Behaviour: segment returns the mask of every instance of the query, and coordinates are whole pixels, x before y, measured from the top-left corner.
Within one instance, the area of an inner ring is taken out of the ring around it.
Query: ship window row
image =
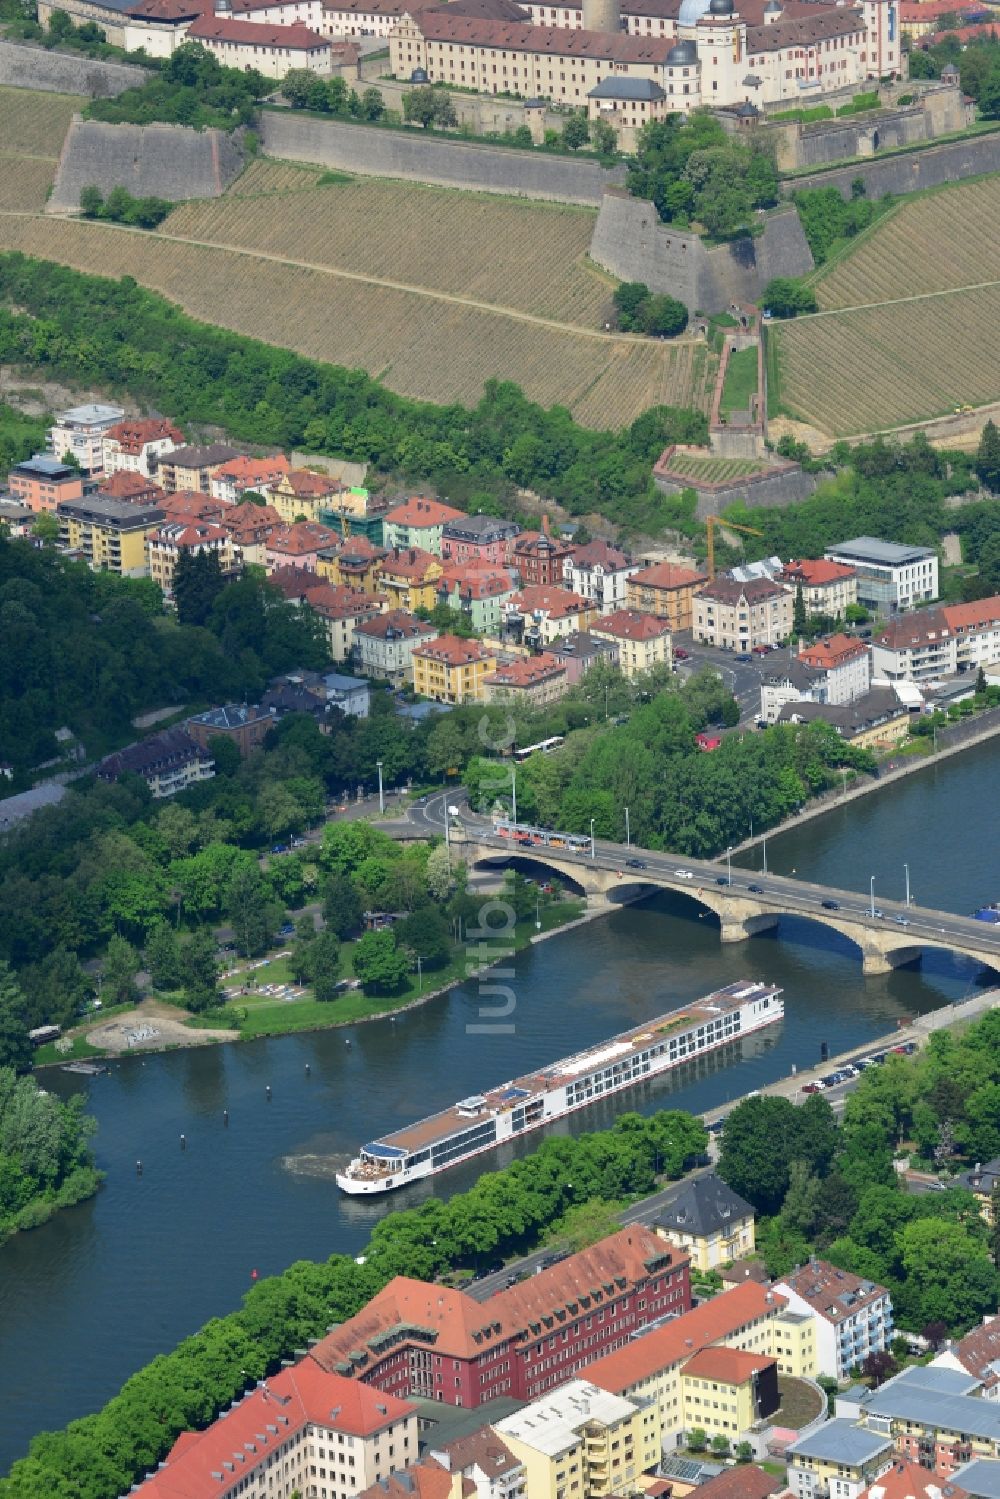
[[[492,1119],[487,1122],[465,1131],[432,1148],[432,1161],[435,1166],[494,1142],[496,1137],[496,1121]]]

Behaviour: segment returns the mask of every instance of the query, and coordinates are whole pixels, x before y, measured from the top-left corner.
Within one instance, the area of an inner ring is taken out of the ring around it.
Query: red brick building
[[[524,532],[514,542],[512,562],[518,571],[523,585],[562,585],[564,580],[564,562],[572,553],[572,547],[551,537],[548,518],[544,515],[542,532]]]
[[[561,1384],[602,1354],[623,1347],[633,1332],[658,1319],[690,1309],[689,1258],[642,1226],[633,1226],[479,1303],[460,1291],[397,1276],[359,1314],[328,1335],[311,1352],[323,1369],[357,1378],[399,1398],[410,1394],[472,1409],[500,1395],[528,1401]]]

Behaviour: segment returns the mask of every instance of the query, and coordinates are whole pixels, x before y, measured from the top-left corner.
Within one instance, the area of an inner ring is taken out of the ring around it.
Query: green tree
[[[434,907],[425,907],[415,912],[396,924],[394,933],[398,947],[411,951],[415,957],[420,956],[424,970],[442,967],[450,957],[451,945],[448,924],[443,914]]]
[[[577,150],[587,144],[590,134],[590,127],[585,110],[571,112],[564,125],[562,132],[562,144],[571,150]]]
[[[807,633],[807,619],[802,584],[798,583],[796,587],[793,608],[793,632],[800,637]]]
[[[900,1293],[900,1304],[909,1326],[937,1320],[944,1321],[953,1332],[963,1332],[996,1306],[998,1287],[997,1273],[981,1240],[960,1224],[931,1217],[909,1223],[903,1228],[900,1240],[901,1261],[904,1278]]]
[[[675,337],[685,330],[688,322],[688,312],[685,304],[674,298],[664,294],[649,297],[640,310],[639,321],[642,330],[651,336],[662,337]]]
[[[687,1441],[687,1446],[690,1451],[696,1453],[701,1453],[707,1450],[708,1444],[708,1439],[706,1431],[698,1427],[694,1427],[688,1432]]]
[[[366,932],[358,941],[353,951],[353,964],[355,976],[360,980],[366,993],[373,994],[389,994],[397,992],[405,981],[409,966],[405,954],[398,949],[393,933],[388,930]]]
[[[0,962],[0,1068],[9,1068],[18,1073],[30,1071],[32,1064],[32,1045],[28,1038],[28,1028],[24,1018],[25,1001],[24,996],[8,964]]]
[[[309,971],[308,977],[315,999],[322,1003],[332,1002],[337,996],[340,955],[339,943],[333,930],[325,929],[318,933],[309,945],[308,954]]]
[[[218,964],[215,940],[210,930],[202,927],[193,934],[183,951],[183,990],[185,1007],[196,1014],[216,1006],[219,1000],[218,981]]]
[[[595,151],[602,156],[612,156],[618,153],[618,135],[614,128],[609,122],[598,119],[591,122],[589,129],[591,143]]]
[[[361,926],[362,904],[356,888],[348,875],[333,873],[323,886],[323,921],[341,940],[353,935]]]
[[[102,1000],[112,1005],[133,1004],[138,1000],[135,981],[140,968],[140,960],[136,949],[124,938],[116,934],[109,938],[103,964]]]
[[[224,889],[223,897],[225,914],[233,928],[237,950],[246,958],[257,957],[265,951],[274,935],[277,924],[275,907],[270,890],[258,869],[252,865],[241,864],[235,868]]]
[[[165,923],[159,923],[151,929],[146,942],[145,961],[153,985],[157,990],[169,992],[179,988],[183,980],[183,968],[181,951],[176,931]]]
[[[641,311],[651,296],[649,288],[645,283],[633,282],[623,282],[614,290],[613,299],[618,315],[619,326],[626,332],[640,326]]]
[[[178,621],[182,624],[203,625],[208,622],[213,607],[223,587],[223,579],[218,554],[214,551],[194,551],[183,549],[178,558],[174,573],[172,586]]]
[[[381,91],[376,86],[370,86],[361,93],[358,112],[359,117],[367,121],[375,121],[381,119],[385,112],[385,105]]]
[[[974,469],[984,487],[994,493],[1000,493],[1000,432],[992,419],[988,419],[984,425],[977,450]]]
[[[773,279],[767,286],[761,296],[760,305],[775,317],[783,319],[795,317],[800,314],[816,312],[818,304],[812,288],[805,286],[795,278],[783,277]]]
[[[32,532],[35,538],[45,546],[54,546],[59,537],[59,519],[50,511],[41,511],[36,515],[32,527]]]
[[[713,1455],[722,1458],[728,1457],[730,1453],[730,1445],[729,1438],[720,1433],[713,1437],[710,1444]]]
[[[80,191],[79,198],[80,213],[85,217],[92,218],[100,218],[104,207],[103,196],[97,186],[93,184],[85,185]]]

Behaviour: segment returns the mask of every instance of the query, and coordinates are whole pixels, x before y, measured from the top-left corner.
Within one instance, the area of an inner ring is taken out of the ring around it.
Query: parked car
[[[680,660],[685,660],[689,659],[689,653],[683,647],[676,647],[673,651],[674,658]]]
[[[823,1091],[823,1084],[819,1082],[814,1081],[803,1086],[802,1091],[805,1094],[816,1094]]]
[[[761,655],[769,653],[772,648],[769,644],[757,644],[752,649],[753,654]]]
[[[293,935],[295,930],[294,924],[287,922],[279,926],[278,935],[280,937],[289,937]]]
[[[753,658],[752,654],[745,652],[735,654],[735,661],[745,664],[752,664]]]
[[[287,853],[289,850],[287,845],[279,843],[272,846],[271,853],[275,855],[279,855]]]

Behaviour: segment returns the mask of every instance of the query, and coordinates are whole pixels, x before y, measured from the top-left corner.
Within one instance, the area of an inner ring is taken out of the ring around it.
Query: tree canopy
[[[652,200],[662,221],[682,227],[700,223],[710,235],[724,239],[752,231],[756,209],[774,206],[779,200],[778,177],[773,154],[755,141],[747,144],[733,140],[709,110],[694,110],[690,115],[670,114],[665,120],[651,122],[640,129],[636,154],[628,162],[626,182],[631,195]]]

